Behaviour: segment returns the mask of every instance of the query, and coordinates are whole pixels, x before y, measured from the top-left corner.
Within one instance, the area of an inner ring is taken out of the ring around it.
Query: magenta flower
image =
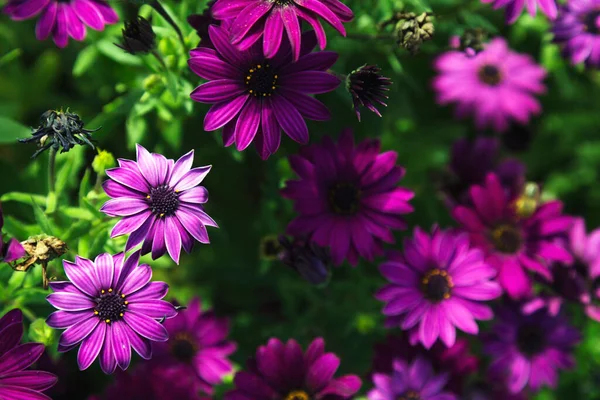
[[[380,266],[380,271],[390,283],[377,292],[376,297],[386,303],[382,313],[389,317],[385,326],[399,326],[404,330],[410,330],[411,342],[420,341],[427,349],[431,348],[439,337],[447,347],[454,346],[456,338],[456,327],[470,334],[478,334],[478,327],[475,320],[490,320],[493,316],[492,310],[479,302],[495,299],[501,295],[501,287],[491,279],[497,274],[494,268],[485,263],[483,252],[478,249],[471,248],[466,234],[455,234],[449,231],[442,231],[435,227],[430,236],[419,228],[415,228],[413,239],[405,239],[403,254],[391,251],[388,255],[388,260]]]
[[[296,340],[291,339],[285,344],[277,339],[271,338],[266,346],[260,346],[255,357],[249,360],[247,370],[238,372],[234,379],[235,389],[225,394],[225,400],[264,400],[281,399],[290,400],[333,399],[339,400],[350,399],[360,389],[361,381],[356,375],[347,375],[337,378],[333,378],[340,364],[340,360],[334,353],[324,353],[324,340],[320,338],[315,339],[304,353]]]
[[[577,64],[583,62],[588,66],[596,68],[600,68],[600,0],[570,0],[560,8],[557,19],[554,23],[552,30],[554,34],[554,42],[560,44],[562,48],[564,56],[570,59],[573,64]]]
[[[528,270],[539,274],[547,280],[552,279],[548,264],[553,261],[571,263],[572,258],[568,251],[556,240],[558,236],[566,234],[572,223],[572,218],[562,214],[562,203],[558,201],[551,201],[542,205],[529,217],[519,217],[513,204],[514,199],[509,198],[496,175],[491,173],[487,177],[483,186],[476,185],[469,189],[473,206],[458,206],[452,211],[453,216],[469,234],[473,244],[483,250],[487,257],[486,261],[498,271],[498,281],[512,298],[523,298],[531,295],[532,282],[526,271]]]
[[[275,58],[284,37],[289,38],[292,50],[294,62],[298,60],[301,55],[301,44],[304,40],[299,20],[303,20],[312,26],[317,37],[321,51],[326,47],[326,35],[319,19],[321,18],[345,36],[345,30],[342,22],[350,22],[353,18],[353,13],[347,6],[337,0],[218,0],[212,8],[214,18],[220,20],[233,20],[230,39],[240,50],[245,50],[251,47],[263,36],[262,49],[267,58]]]
[[[511,393],[518,393],[527,387],[535,392],[545,385],[556,388],[557,380],[557,370],[570,368],[574,367],[574,360],[571,354],[575,345],[580,341],[579,331],[570,326],[559,316],[552,317],[543,311],[539,311],[531,315],[525,315],[512,308],[505,307],[497,312],[498,319],[492,333],[484,340],[485,344],[484,349],[493,359],[490,365],[490,372],[493,376],[500,377],[506,384]]]
[[[190,303],[185,311],[181,311],[176,317],[165,321],[165,327],[169,333],[169,338],[167,342],[157,343],[155,347],[155,359],[169,371],[165,372],[170,375],[185,376],[189,380],[190,394],[195,394],[201,391],[208,394],[213,394],[213,387],[223,382],[223,377],[233,371],[232,364],[227,357],[236,350],[236,343],[227,340],[229,328],[227,320],[218,318],[211,312],[202,312],[200,300],[195,297]]]
[[[25,255],[25,250],[18,240],[11,238],[5,243],[2,233],[2,229],[4,225],[4,217],[2,208],[0,203],[0,261],[11,262],[17,260]]]
[[[406,225],[401,215],[412,212],[414,208],[407,202],[414,196],[414,192],[396,185],[404,175],[404,168],[396,165],[398,154],[394,151],[380,153],[380,141],[373,139],[368,139],[355,146],[351,130],[345,130],[341,135],[336,145],[329,136],[324,138],[322,144],[302,148],[299,155],[290,156],[289,160],[292,168],[299,176],[299,180],[287,181],[281,196],[295,200],[294,208],[300,214],[287,226],[288,233],[294,236],[311,236],[311,240],[321,246],[330,247],[333,264],[340,265],[346,258],[352,265],[356,265],[359,256],[369,260],[382,253],[382,242],[393,243],[392,229],[405,229]]]
[[[401,360],[394,361],[393,366],[393,371],[390,375],[382,374],[375,374],[373,378],[375,388],[368,392],[368,400],[458,400],[457,396],[443,390],[448,380],[448,374],[435,375],[432,366],[425,358],[417,357],[415,361],[409,364]]]
[[[557,15],[557,6],[555,0],[480,0],[484,3],[492,3],[494,9],[506,7],[506,22],[510,24],[514,23],[521,14],[526,6],[529,13],[533,18],[536,14],[537,6],[539,6],[542,12],[550,19],[555,19]]]
[[[123,252],[113,256],[107,253],[101,254],[93,261],[77,256],[75,263],[63,261],[64,269],[69,281],[49,283],[54,292],[47,297],[48,302],[59,310],[51,314],[46,321],[49,326],[59,329],[66,329],[62,334],[59,341],[59,351],[64,352],[71,350],[80,343],[77,359],[80,370],[86,370],[99,355],[101,369],[107,374],[113,373],[117,365],[124,370],[130,365],[132,347],[143,359],[150,359],[152,353],[151,342],[165,342],[168,338],[168,331],[157,321],[175,316],[177,312],[173,305],[161,299],[167,294],[168,286],[165,282],[151,282],[152,272],[150,266],[143,264],[138,266],[140,255],[138,250],[125,261]]]
[[[211,131],[223,128],[223,141],[226,147],[234,143],[239,151],[246,149],[253,140],[261,158],[266,159],[279,149],[281,130],[298,143],[305,144],[310,140],[305,118],[321,121],[329,119],[329,111],[323,104],[309,95],[329,92],[337,88],[341,80],[325,71],[335,63],[338,54],[331,52],[310,53],[316,44],[314,35],[310,32],[305,34],[299,61],[293,64],[289,44],[286,39],[272,60],[268,60],[258,45],[243,51],[236,49],[227,39],[228,31],[223,27],[209,26],[209,35],[215,50],[207,48],[198,48],[191,51],[191,57],[188,63],[193,72],[209,81],[197,87],[191,94],[192,100],[213,105],[204,118],[204,130]]]
[[[115,24],[118,20],[118,15],[104,0],[10,0],[3,10],[12,20],[19,21],[32,18],[39,14],[41,14],[36,26],[36,36],[38,40],[45,40],[52,34],[54,42],[58,47],[63,48],[67,46],[69,37],[79,41],[85,40],[86,32],[86,27],[99,31],[103,30],[106,25]]]
[[[50,400],[50,398],[41,392],[53,387],[57,380],[56,376],[45,371],[25,370],[40,358],[44,351],[44,345],[37,343],[20,344],[23,333],[23,321],[21,309],[13,309],[0,318],[0,399],[13,400]]]
[[[532,114],[541,113],[541,106],[533,95],[542,93],[546,90],[542,82],[546,74],[545,70],[536,64],[530,56],[517,53],[509,49],[505,39],[497,38],[490,42],[484,50],[470,57],[459,51],[449,51],[438,57],[435,62],[435,68],[441,73],[433,80],[433,86],[437,93],[437,103],[442,104],[457,103],[456,113],[461,118],[471,114],[475,114],[475,121],[478,128],[492,127],[499,132],[507,130],[512,120],[526,125]]]
[[[110,216],[120,216],[125,217],[115,225],[111,233],[111,237],[130,234],[126,246],[126,252],[143,242],[141,249],[142,254],[151,253],[154,260],[167,253],[178,265],[182,246],[187,253],[191,252],[195,240],[205,244],[210,243],[206,226],[218,227],[216,223],[204,210],[202,205],[208,201],[208,192],[205,187],[199,185],[210,171],[211,166],[192,168],[194,151],[190,151],[175,162],[159,154],[149,152],[138,143],[137,148],[137,162],[119,158],[119,167],[107,170],[107,175],[111,179],[103,183],[103,188],[111,199],[102,206],[101,211]]]

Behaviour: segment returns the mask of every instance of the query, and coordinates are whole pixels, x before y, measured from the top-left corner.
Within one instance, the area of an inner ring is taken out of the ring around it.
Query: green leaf
[[[5,202],[14,201],[22,203],[31,205],[36,204],[40,206],[46,205],[47,201],[45,196],[26,193],[18,192],[10,192],[5,194],[0,197],[0,201]]]
[[[142,60],[138,57],[127,53],[122,49],[116,46],[115,44],[108,40],[102,40],[97,43],[97,48],[100,53],[113,60],[120,64],[134,66],[139,66],[143,65]]]
[[[55,340],[55,331],[50,327],[46,324],[45,319],[38,318],[32,322],[29,328],[28,336],[30,341],[44,344],[45,346],[49,346],[53,344]]]
[[[32,206],[33,207],[34,215],[36,221],[39,225],[43,232],[44,233],[49,235],[53,235],[53,231],[52,226],[47,216],[44,212],[39,205],[34,203]],[[33,198],[32,201],[33,204]]]
[[[91,190],[90,181],[91,170],[87,167],[79,187],[78,195],[79,201],[79,206],[82,207],[84,206],[84,202],[83,200],[86,196],[89,191]]]
[[[178,95],[178,84],[177,79],[175,75],[172,71],[167,71],[167,88],[170,92],[172,95],[174,99],[176,99]]]
[[[176,150],[181,146],[183,135],[182,127],[182,123],[180,119],[176,119],[169,123],[161,130],[161,134],[165,141],[170,145],[172,149]]]
[[[50,192],[48,195],[46,205],[46,213],[51,214],[55,212],[57,204],[57,199],[56,192]]]
[[[23,53],[22,50],[17,48],[12,50],[0,57],[0,67],[4,66],[4,65],[8,64],[18,58]]]
[[[79,52],[78,56],[74,63],[72,72],[73,76],[78,77],[84,74],[89,68],[93,66],[99,54],[99,52],[95,45],[90,45]]]
[[[60,194],[64,193],[68,185],[77,182],[77,178],[80,170],[83,164],[83,151],[86,149],[82,146],[76,146],[76,147],[61,157],[62,161],[62,165],[58,169],[56,177],[56,192]]]
[[[0,116],[0,144],[16,144],[18,139],[28,137],[31,133],[31,129],[11,119],[6,117]]]
[[[88,210],[83,208],[73,207],[68,207],[63,210],[63,211],[66,215],[72,218],[86,220],[91,221],[97,218],[96,217],[96,216]]]
[[[133,148],[135,144],[141,142],[142,138],[143,138],[147,128],[147,124],[144,118],[135,116],[130,116],[126,122],[126,127],[128,147]]]
[[[46,297],[48,296],[49,292],[40,288],[23,288],[17,291],[15,295],[15,303],[20,306],[25,305],[38,305],[47,304]],[[21,274],[26,275],[26,272]]]

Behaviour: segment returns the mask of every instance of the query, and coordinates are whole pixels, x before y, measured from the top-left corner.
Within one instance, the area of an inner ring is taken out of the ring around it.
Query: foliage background
[[[125,239],[109,240],[108,232],[115,222],[96,211],[105,199],[103,193],[94,191],[97,175],[90,167],[95,151],[79,148],[58,156],[57,198],[47,196],[47,153],[32,162],[33,146],[15,144],[15,138],[28,136],[28,126],[37,126],[39,115],[49,109],[68,108],[82,116],[88,128],[104,127],[94,135],[98,146],[121,158],[134,159],[135,142],[175,160],[190,149],[196,149],[195,166],[210,164],[214,167],[204,183],[211,195],[207,210],[221,227],[209,231],[212,243],[208,246],[197,245],[191,255],[184,255],[178,267],[166,256],[152,264],[155,278],[171,284],[170,296],[184,303],[197,294],[220,315],[231,318],[231,336],[240,347],[233,358],[239,365],[270,337],[296,338],[305,346],[316,336],[324,336],[328,349],[342,356],[341,370],[363,375],[369,371],[373,345],[385,336],[380,304],[371,295],[383,282],[375,264],[363,262],[355,269],[347,265],[334,270],[332,282],[324,289],[311,287],[292,271],[282,265],[259,258],[260,238],[282,232],[293,216],[291,205],[277,194],[284,181],[292,176],[285,156],[296,152],[299,146],[286,137],[279,152],[263,163],[252,148],[242,153],[223,147],[219,134],[204,132],[201,124],[208,107],[191,101],[188,94],[201,81],[186,68],[187,57],[174,32],[155,12],[152,19],[160,41],[159,48],[171,70],[164,74],[153,57],[133,57],[113,46],[120,34],[121,22],[100,33],[89,30],[85,43],[72,42],[62,51],[50,41],[38,42],[34,35],[34,21],[16,23],[0,15],[0,192],[7,219],[5,231],[21,240],[43,231],[65,239],[71,250],[65,257],[71,260],[76,254],[92,257],[103,251],[119,252]],[[346,0],[358,17],[346,27],[351,34],[375,34],[377,23],[390,16],[395,8],[416,11],[432,10],[437,14],[435,38],[414,57],[396,47],[393,40],[362,40],[343,38],[330,29],[328,47],[341,53],[334,71],[344,74],[365,63],[378,64],[394,82],[383,119],[364,111],[362,124],[357,122],[351,109],[351,100],[344,88],[320,97],[332,111],[333,119],[324,123],[309,123],[312,144],[327,134],[336,137],[343,128],[352,126],[357,137],[380,137],[385,150],[394,149],[408,172],[402,184],[416,191],[415,213],[408,217],[410,227],[453,224],[436,191],[435,178],[447,162],[451,143],[459,137],[475,134],[470,120],[453,120],[451,108],[436,106],[430,84],[433,58],[447,47],[449,36],[477,26],[508,38],[514,50],[529,53],[549,71],[547,94],[542,97],[544,113],[531,123],[536,135],[528,152],[514,155],[528,164],[528,179],[544,183],[546,195],[564,200],[568,213],[586,216],[588,230],[600,224],[600,187],[596,184],[600,170],[600,74],[565,64],[551,38],[545,18],[524,16],[513,26],[505,26],[503,13],[477,1],[415,0],[404,2],[388,0]],[[577,370],[562,374],[559,390],[540,393],[539,399],[600,399],[600,343],[600,327],[574,310],[571,317],[584,330],[585,340],[579,348]],[[21,306],[31,321],[46,317],[50,311],[41,288],[39,266],[27,274],[15,273],[5,264],[0,267],[0,312]],[[73,352],[65,356],[68,378],[55,398],[84,398],[88,393],[100,391],[111,378],[104,377],[97,365],[84,372],[73,371],[76,365]],[[185,21],[187,15],[203,11],[205,0],[165,1],[165,6],[185,33],[189,50],[199,39]],[[30,337],[55,348],[57,336],[38,321],[30,329]],[[133,13],[134,5],[112,2],[122,16]],[[60,262],[51,263],[51,276],[63,277]],[[142,14],[148,16],[152,9],[143,5]]]

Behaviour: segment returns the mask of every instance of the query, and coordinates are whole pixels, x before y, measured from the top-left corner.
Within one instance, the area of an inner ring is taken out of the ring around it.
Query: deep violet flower
[[[353,102],[353,107],[359,121],[361,120],[360,108],[362,105],[380,117],[381,114],[375,106],[377,104],[387,107],[386,101],[388,97],[386,93],[390,90],[387,86],[392,84],[391,80],[380,73],[381,69],[374,65],[368,65],[366,64],[349,73],[346,79],[346,88],[352,96]]]
[[[484,184],[471,187],[470,191],[472,206],[458,206],[452,211],[453,216],[469,234],[472,243],[486,252],[486,262],[498,270],[498,279],[504,290],[513,298],[523,298],[531,295],[532,282],[526,271],[531,271],[539,274],[547,280],[551,280],[550,263],[554,261],[572,263],[572,256],[556,238],[567,233],[573,221],[572,217],[562,215],[562,203],[558,201],[550,201],[536,208],[531,216],[523,217],[517,215],[514,203],[515,199],[508,196],[496,175],[491,173],[487,176]]]
[[[245,50],[251,47],[263,36],[262,43],[257,43],[267,58],[275,58],[284,37],[289,38],[294,61],[298,60],[301,55],[301,44],[305,39],[301,32],[300,19],[305,21],[314,28],[321,51],[326,47],[326,35],[319,19],[321,18],[331,25],[345,37],[345,30],[342,22],[350,22],[353,18],[353,13],[348,7],[338,0],[217,0],[212,9],[212,16],[219,20],[225,20],[232,19],[230,38],[231,42],[241,50]]]
[[[394,361],[393,366],[393,371],[390,375],[380,374],[375,374],[373,378],[375,388],[368,392],[368,400],[458,400],[457,396],[444,390],[446,384],[448,380],[448,374],[435,375],[432,366],[425,358],[417,357],[411,364],[401,360]]]
[[[278,339],[273,338],[268,341],[267,345],[259,347],[255,357],[251,358],[248,362],[246,371],[237,372],[234,379],[235,389],[225,394],[225,400],[267,400],[278,399],[289,400],[332,399],[340,400],[349,399],[360,389],[361,379],[354,375],[347,375],[337,378],[333,378],[340,364],[340,359],[333,353],[325,353],[324,348],[325,344],[322,338],[315,339],[304,353],[300,346],[295,340],[291,339],[284,343]]]
[[[392,229],[405,229],[406,225],[401,215],[414,211],[408,202],[414,195],[413,191],[396,186],[406,171],[396,164],[398,154],[394,151],[388,151],[380,154],[380,141],[375,139],[367,139],[355,146],[351,130],[345,130],[341,135],[337,144],[329,137],[325,137],[321,143],[302,148],[299,154],[289,158],[292,169],[299,175],[300,180],[287,181],[281,195],[295,201],[294,208],[300,214],[287,226],[288,233],[294,236],[308,237],[318,245],[330,248],[333,263],[339,266],[346,258],[353,266],[357,263],[359,256],[372,261],[376,255],[382,254],[382,242],[393,243]]]
[[[510,24],[514,23],[521,14],[526,6],[529,13],[533,18],[536,14],[538,5],[542,11],[549,19],[555,19],[557,15],[557,7],[556,0],[484,0],[480,0],[484,3],[492,3],[494,9],[506,7],[506,22]]]
[[[69,37],[79,41],[85,40],[86,32],[86,27],[96,30],[102,31],[106,25],[115,24],[118,20],[117,14],[104,0],[9,0],[3,11],[16,21],[29,19],[41,14],[36,26],[36,36],[38,40],[45,40],[52,34],[54,42],[58,47],[63,48],[67,46]]]
[[[18,240],[12,238],[5,242],[2,233],[2,229],[4,225],[4,216],[2,208],[0,203],[0,261],[11,262],[17,260],[25,255],[25,250]]]
[[[273,59],[268,60],[258,44],[243,51],[236,49],[227,39],[228,32],[224,27],[209,26],[209,36],[215,49],[198,48],[191,51],[188,63],[193,72],[209,81],[197,87],[191,94],[192,100],[213,105],[204,118],[204,129],[209,132],[222,128],[224,146],[236,145],[237,150],[242,151],[253,141],[261,158],[266,159],[279,149],[281,130],[298,143],[307,144],[309,133],[304,118],[320,121],[330,119],[329,111],[322,103],[308,95],[330,92],[339,85],[341,80],[325,71],[335,63],[338,54],[331,52],[310,53],[316,43],[314,32],[305,33],[299,61],[293,64],[289,44],[286,39]]]
[[[474,113],[476,126],[480,128],[492,127],[499,132],[507,130],[513,120],[526,125],[531,115],[541,112],[541,106],[533,95],[542,93],[546,90],[542,82],[546,74],[545,70],[534,62],[530,56],[517,53],[509,49],[506,41],[500,37],[489,42],[484,50],[470,57],[459,51],[449,51],[438,57],[435,62],[435,68],[441,73],[433,80],[433,86],[437,93],[437,100],[439,104],[457,103],[456,114],[461,118]]]
[[[111,237],[130,234],[126,246],[126,252],[143,242],[141,249],[142,254],[151,253],[154,260],[167,253],[178,264],[182,247],[187,253],[191,252],[195,240],[205,244],[210,243],[206,226],[218,227],[216,223],[204,210],[202,205],[208,201],[208,192],[205,187],[199,185],[210,171],[211,166],[192,168],[194,153],[193,149],[175,162],[159,154],[149,152],[138,143],[137,148],[137,161],[118,159],[119,167],[106,170],[106,174],[110,179],[103,184],[103,188],[111,199],[102,206],[101,211],[111,216],[120,216],[125,217],[115,225],[111,233]]]
[[[490,320],[493,316],[491,308],[479,302],[493,300],[501,295],[501,287],[491,279],[496,275],[496,270],[485,262],[483,252],[478,249],[470,247],[468,235],[439,230],[436,226],[431,235],[416,227],[413,239],[405,239],[403,253],[390,251],[387,256],[387,261],[380,266],[380,271],[390,283],[377,292],[376,297],[386,303],[382,313],[388,317],[386,327],[399,326],[404,330],[409,330],[412,344],[419,340],[426,348],[431,348],[439,337],[447,347],[454,346],[456,339],[456,327],[470,334],[478,334],[478,327],[475,320]]]
[[[564,56],[570,59],[573,64],[577,64],[582,62],[591,67],[600,68],[600,0],[569,0],[566,4],[561,6],[556,20],[552,29],[554,36],[554,42],[561,44]]]
[[[579,331],[570,326],[559,316],[551,316],[542,310],[530,315],[525,315],[519,312],[517,308],[506,307],[501,309],[496,313],[498,318],[493,330],[484,340],[484,351],[492,357],[490,372],[493,376],[501,377],[511,393],[520,393],[526,386],[535,392],[545,385],[555,388],[558,380],[557,370],[570,368],[574,367],[574,360],[571,354],[575,345],[580,341]]]
[[[190,396],[200,391],[212,395],[214,386],[222,383],[223,377],[232,372],[233,368],[228,356],[236,350],[236,343],[227,340],[229,329],[227,319],[217,318],[212,311],[201,311],[201,304],[199,299],[195,298],[189,304],[186,310],[180,311],[176,317],[165,321],[164,325],[169,333],[169,341],[154,344],[154,360],[164,366],[167,374],[185,377],[190,381],[187,386],[190,387]]]
[[[57,380],[56,375],[43,371],[25,370],[35,363],[44,351],[44,345],[37,343],[20,344],[23,333],[23,321],[21,309],[13,309],[0,318],[0,399],[10,400],[14,399],[25,400],[50,400],[50,398],[41,392],[53,386]]]
[[[288,240],[285,236],[281,235],[279,239],[280,243],[283,248],[280,258],[283,263],[293,269],[308,282],[313,285],[323,285],[327,283],[331,276],[330,269],[330,263],[331,259],[329,250],[318,245],[313,242],[298,238],[294,238],[293,241]]]
[[[99,355],[101,369],[107,374],[113,373],[117,365],[124,370],[130,365],[132,347],[143,359],[148,359],[152,356],[151,342],[160,342],[168,340],[168,331],[157,321],[176,316],[177,312],[174,306],[168,302],[161,300],[167,293],[168,285],[163,282],[150,282],[152,274],[150,266],[144,264],[138,265],[141,252],[137,251],[124,261],[124,252],[112,256],[107,253],[101,254],[93,261],[77,256],[75,262],[63,261],[64,269],[69,281],[53,282],[49,284],[54,292],[47,297],[48,302],[59,310],[48,316],[47,325],[57,329],[65,329],[59,340],[59,351],[64,352],[69,351],[81,343],[77,358],[79,370],[86,370]]]

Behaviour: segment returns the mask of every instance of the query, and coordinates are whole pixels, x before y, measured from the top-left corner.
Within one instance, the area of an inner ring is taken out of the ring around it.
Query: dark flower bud
[[[431,40],[434,34],[434,27],[431,14],[426,12],[418,15],[411,12],[409,13],[398,13],[395,18],[397,20],[396,27],[396,33],[398,40],[398,45],[406,49],[412,53],[410,54],[416,54],[419,50],[422,43],[426,41]]]
[[[156,45],[156,34],[153,32],[151,22],[138,15],[136,19],[125,22],[125,27],[122,31],[123,40],[122,44],[114,44],[130,54],[146,54],[152,52]]]
[[[380,113],[375,106],[375,103],[386,106],[385,100],[389,97],[385,94],[390,89],[386,87],[391,85],[392,81],[388,78],[380,74],[381,69],[374,65],[369,65],[365,64],[349,74],[346,79],[346,88],[351,93],[353,100],[353,106],[359,121],[361,119],[359,107],[364,106],[376,114],[381,117]]]
[[[329,270],[330,258],[328,249],[319,246],[311,242],[297,239],[291,242],[285,236],[280,236],[279,241],[284,249],[281,258],[282,262],[297,271],[305,280],[314,285],[320,285],[326,283],[330,276]]]
[[[277,235],[270,235],[263,238],[260,243],[260,258],[271,261],[279,259],[283,248],[279,242]]]
[[[39,149],[33,154],[32,158],[34,158],[44,151],[50,148],[57,150],[62,146],[61,153],[67,152],[76,145],[88,145],[95,148],[91,141],[91,133],[101,129],[90,130],[84,129],[84,123],[77,114],[59,111],[49,110],[42,114],[38,128],[34,129],[31,137],[23,139],[19,139],[19,142],[24,143],[34,142],[38,144]]]
[[[527,151],[530,147],[533,140],[535,134],[534,129],[530,126],[526,126],[516,123],[511,125],[509,129],[501,135],[502,142],[505,148],[513,152],[518,153]]]
[[[212,8],[216,0],[212,0],[207,3],[207,7],[205,9],[202,14],[195,14],[188,16],[187,21],[196,31],[201,40],[199,47],[212,47],[212,43],[208,33],[208,29],[210,25],[215,25],[219,26],[222,22],[213,18],[212,13]]]

